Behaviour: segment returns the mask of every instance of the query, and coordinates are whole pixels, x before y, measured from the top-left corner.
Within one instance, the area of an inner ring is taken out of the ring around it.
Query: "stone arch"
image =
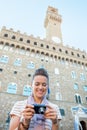
[[[57,55],[54,55],[54,58],[57,59]]]
[[[49,56],[49,53],[46,53],[45,56]]]
[[[3,45],[5,43],[2,41],[0,41],[0,44]]]
[[[86,122],[82,120],[81,122],[80,120],[80,124],[82,128],[82,130],[87,130],[86,126]],[[81,128],[78,129],[81,130]]]
[[[26,51],[30,51],[30,48],[26,48]]]
[[[10,44],[10,47],[15,47],[15,45],[14,44]]]
[[[20,49],[20,46],[18,45],[17,44],[16,49]]]

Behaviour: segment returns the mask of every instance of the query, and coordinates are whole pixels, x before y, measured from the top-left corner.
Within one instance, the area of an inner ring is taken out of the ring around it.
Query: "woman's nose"
[[[42,84],[40,84],[39,87],[41,90],[43,88]]]

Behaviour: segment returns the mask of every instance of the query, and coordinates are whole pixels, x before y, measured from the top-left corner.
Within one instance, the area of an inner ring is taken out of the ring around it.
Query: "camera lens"
[[[44,107],[40,107],[39,110],[39,114],[44,114],[45,110],[45,108]]]

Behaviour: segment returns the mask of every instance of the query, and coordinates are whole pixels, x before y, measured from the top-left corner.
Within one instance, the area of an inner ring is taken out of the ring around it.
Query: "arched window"
[[[32,92],[31,86],[27,85],[25,85],[23,89],[23,95],[26,96],[30,96]]]
[[[32,69],[36,68],[35,67],[35,65],[31,60],[30,62],[27,66],[27,68]]]
[[[74,83],[74,89],[77,90],[78,90],[78,84],[76,83]]]
[[[81,104],[82,100],[81,102],[81,96],[78,94],[76,94],[75,97],[75,102],[79,104]]]
[[[14,65],[17,66],[21,66],[22,60],[19,58],[18,58],[14,61]]]
[[[84,86],[83,87],[84,91],[87,92],[87,85],[86,85]]]
[[[0,62],[4,63],[8,63],[9,57],[6,55],[2,55],[0,58]]]
[[[56,67],[54,71],[56,72],[54,73],[58,75],[59,73],[59,69],[57,68]]]
[[[80,79],[84,81],[85,79],[86,81],[86,77],[84,73],[80,73]]]
[[[56,100],[62,100],[62,96],[60,92],[56,92]]]
[[[13,83],[9,83],[7,89],[8,94],[9,93],[16,94],[17,90],[17,84],[12,82]]]
[[[76,77],[76,73],[77,72],[73,71],[71,73],[72,78],[75,79]]]

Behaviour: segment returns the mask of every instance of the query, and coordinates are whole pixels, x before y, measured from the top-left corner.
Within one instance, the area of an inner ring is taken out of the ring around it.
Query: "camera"
[[[43,104],[32,104],[34,105],[34,109],[36,114],[44,114],[44,113],[46,110],[46,106]]]

